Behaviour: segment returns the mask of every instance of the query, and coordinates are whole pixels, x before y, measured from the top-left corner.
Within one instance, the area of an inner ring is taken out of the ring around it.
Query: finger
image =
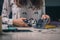
[[[23,27],[28,27],[28,25],[24,23],[19,25]]]
[[[26,20],[26,18],[25,18],[21,18],[19,19]]]
[[[26,24],[24,24],[24,27],[28,27],[28,25]]]

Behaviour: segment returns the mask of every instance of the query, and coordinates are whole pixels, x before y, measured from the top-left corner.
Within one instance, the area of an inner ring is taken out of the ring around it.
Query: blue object
[[[36,24],[36,28],[42,28],[43,26],[43,20],[39,19]]]
[[[36,28],[43,28],[44,29],[46,24],[48,23],[48,19],[43,20],[41,19],[40,19],[37,21]]]
[[[17,30],[17,28],[13,27],[9,27],[8,30]]]

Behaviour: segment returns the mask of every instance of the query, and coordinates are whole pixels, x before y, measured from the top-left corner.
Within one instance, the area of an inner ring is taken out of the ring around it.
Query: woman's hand
[[[46,15],[42,15],[41,19],[43,20],[47,20],[49,22],[47,22],[49,25],[50,21],[50,16],[45,14]]]
[[[41,19],[50,19],[50,16],[45,14],[46,15],[42,15]]]
[[[28,25],[22,20],[26,20],[26,18],[20,18],[18,19],[14,19],[13,21],[13,25],[15,25],[19,27],[28,27]]]

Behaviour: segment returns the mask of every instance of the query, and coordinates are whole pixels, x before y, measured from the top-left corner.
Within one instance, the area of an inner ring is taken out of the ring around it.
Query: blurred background
[[[50,15],[52,21],[59,21],[60,17],[60,0],[46,0],[46,12],[49,16]]]

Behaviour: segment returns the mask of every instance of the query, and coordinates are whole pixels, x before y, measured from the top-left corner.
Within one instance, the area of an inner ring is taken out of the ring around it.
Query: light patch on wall
[[[60,0],[46,0],[46,6],[60,6]]]

